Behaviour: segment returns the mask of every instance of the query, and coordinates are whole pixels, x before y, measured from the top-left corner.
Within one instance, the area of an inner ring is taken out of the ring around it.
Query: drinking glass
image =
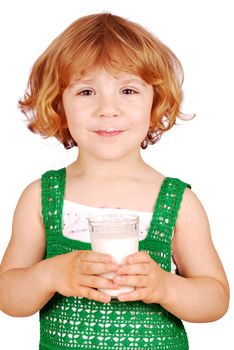
[[[119,214],[108,214],[104,215],[99,215],[88,218],[92,250],[94,251],[111,255],[114,261],[119,264],[123,263],[125,258],[129,255],[137,252],[139,243],[139,218],[137,215]],[[101,289],[99,290],[115,298],[120,293],[132,291],[135,288],[128,286],[122,286],[118,290],[106,289]],[[107,273],[102,275],[106,278],[113,279],[115,273]]]

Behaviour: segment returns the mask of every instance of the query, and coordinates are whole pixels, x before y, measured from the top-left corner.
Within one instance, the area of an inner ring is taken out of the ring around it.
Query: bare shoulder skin
[[[45,250],[45,235],[41,212],[41,195],[40,180],[36,180],[25,188],[25,189],[20,197],[16,207],[13,219],[12,231],[12,235],[1,265],[1,273],[13,267],[15,268],[22,267],[28,267],[38,262],[43,258]]]

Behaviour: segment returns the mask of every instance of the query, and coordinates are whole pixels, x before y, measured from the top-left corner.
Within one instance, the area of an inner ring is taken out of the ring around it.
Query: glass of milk
[[[107,214],[105,215],[99,215],[91,217],[88,219],[91,242],[92,250],[94,251],[111,255],[116,263],[121,264],[124,262],[125,257],[138,251],[139,233],[139,218],[137,215],[119,214]],[[132,291],[135,288],[128,286],[123,286],[117,290],[107,289],[100,289],[100,291],[115,298],[118,294]],[[106,278],[113,279],[115,273],[107,273],[103,275]]]

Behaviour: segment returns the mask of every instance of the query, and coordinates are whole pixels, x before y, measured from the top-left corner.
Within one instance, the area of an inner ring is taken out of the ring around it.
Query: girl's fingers
[[[118,270],[117,268],[116,274],[121,275],[146,275],[150,274],[152,268],[150,264],[148,263],[139,263],[134,264],[130,264],[122,265]]]
[[[116,275],[113,279],[113,282],[118,285],[140,287],[147,287],[147,284],[149,284],[149,279],[144,276],[135,276],[123,275],[125,276],[120,275]]]
[[[80,263],[79,270],[82,274],[85,274],[90,275],[95,274],[97,275],[112,272],[117,272],[119,268],[119,265],[114,263],[110,264],[87,262],[82,262],[84,263]]]
[[[116,284],[112,279],[108,279],[101,276],[89,275],[90,276],[81,275],[79,279],[79,285],[87,287],[95,288],[110,289],[119,289],[119,285]]]
[[[106,303],[110,302],[111,298],[111,296],[105,294],[100,292],[100,291],[87,287],[85,287],[81,286],[79,289],[79,296],[82,297],[92,300],[93,300]]]
[[[139,289],[135,289],[134,291],[127,293],[122,293],[118,295],[119,302],[120,301],[130,301],[143,300],[145,293],[145,288],[141,288]]]
[[[106,263],[110,263],[112,262],[112,258],[111,255],[105,254],[104,254],[97,252],[89,250],[85,251],[79,251],[77,252],[78,256],[82,262],[93,262]]]
[[[132,254],[130,255],[125,258],[125,263],[127,264],[144,263],[148,263],[152,260],[148,253],[144,251],[140,251],[142,252],[138,252],[134,254]]]

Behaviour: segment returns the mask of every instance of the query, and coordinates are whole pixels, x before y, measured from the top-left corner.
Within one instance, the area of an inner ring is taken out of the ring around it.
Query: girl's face
[[[150,123],[151,110],[153,101],[153,88],[140,78],[139,76],[124,72],[113,76],[103,69],[98,69],[88,73],[77,80],[74,78],[68,87],[64,90],[63,97],[63,104],[70,132],[79,147],[79,153],[82,152],[100,159],[112,160],[123,157],[135,152],[139,153],[141,143],[148,131]]]

